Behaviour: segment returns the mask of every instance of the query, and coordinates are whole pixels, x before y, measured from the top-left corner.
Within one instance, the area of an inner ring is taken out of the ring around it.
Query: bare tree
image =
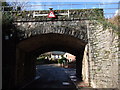
[[[28,7],[25,7],[29,5],[29,0],[12,0],[12,3],[11,0],[7,1],[9,2],[9,5],[13,7],[13,9],[18,11],[20,10],[24,10]]]

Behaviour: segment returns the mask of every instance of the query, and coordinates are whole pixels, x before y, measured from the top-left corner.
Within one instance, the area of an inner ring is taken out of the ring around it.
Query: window
[[[67,58],[67,55],[66,56]]]

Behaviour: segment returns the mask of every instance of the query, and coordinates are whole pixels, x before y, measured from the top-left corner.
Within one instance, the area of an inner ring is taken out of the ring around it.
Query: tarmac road
[[[71,80],[69,77],[68,73],[67,75],[66,73],[64,69],[64,68],[56,66],[53,64],[48,64],[44,65],[37,65],[36,68],[36,72],[37,70],[36,75],[36,80],[35,80],[23,88],[24,89],[29,89],[27,88],[35,89],[44,90],[39,88],[44,88],[46,90],[46,89],[48,90],[48,88],[51,89],[55,88],[58,89],[59,87],[59,90],[64,90],[62,89],[67,90],[77,90],[75,85]]]

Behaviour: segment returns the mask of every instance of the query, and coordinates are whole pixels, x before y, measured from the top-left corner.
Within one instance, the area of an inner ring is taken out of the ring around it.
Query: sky
[[[34,2],[32,1],[37,2],[118,2],[120,0],[9,0],[11,2],[16,1],[20,2],[27,1]],[[4,1],[6,0],[2,0]],[[7,0],[7,1],[8,1],[8,0]]]
[[[89,9],[98,8],[102,8],[104,10],[104,14],[106,18],[109,17],[107,18],[114,16],[115,13],[118,9],[118,4],[115,3],[118,3],[120,0],[26,0],[27,1],[29,2],[27,8],[26,6],[25,10],[49,10],[50,6],[51,8],[52,6],[53,10],[57,10],[70,9]],[[24,0],[6,0],[11,2],[16,1],[22,1],[20,2],[26,1]],[[29,5],[34,5],[32,6]],[[112,3],[114,4],[111,4]],[[98,5],[95,5],[96,4]]]
[[[35,5],[49,5],[47,6],[34,6],[28,9],[37,10],[49,10],[50,6],[51,8],[52,6],[53,10],[57,10],[70,9],[84,9],[99,8],[103,8],[104,10],[105,17],[109,17],[108,18],[113,16],[117,10],[118,8],[118,4],[108,4],[102,5],[99,3],[104,3],[102,4],[107,3],[111,3],[109,2],[46,2],[48,3],[44,2],[33,2],[30,4]],[[93,5],[90,5],[91,4]],[[98,5],[95,5],[96,4]]]

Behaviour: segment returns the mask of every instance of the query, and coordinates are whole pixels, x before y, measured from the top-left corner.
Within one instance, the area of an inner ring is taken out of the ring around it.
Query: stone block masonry
[[[41,35],[45,34],[46,35],[50,33],[55,34],[61,34],[64,36],[72,36],[74,37],[82,43],[85,43],[82,45],[87,45],[87,49],[85,49],[85,54],[86,54],[83,61],[83,80],[85,80],[90,83],[91,87],[96,88],[118,88],[120,89],[120,62],[120,38],[116,32],[111,28],[107,29],[104,28],[102,24],[98,23],[97,20],[89,20],[88,17],[94,17],[99,16],[98,9],[96,10],[85,10],[87,11],[81,10],[69,10],[70,14],[68,18],[68,16],[58,16],[56,19],[52,20],[49,18],[42,16],[44,17],[33,17],[33,11],[14,12],[10,12],[14,17],[14,23],[19,31],[22,32],[18,35],[21,37],[20,40],[23,39],[23,40],[37,35]],[[28,68],[30,73],[32,72],[30,68],[33,68],[32,65],[33,56],[31,56],[31,53],[20,51],[18,50],[17,54],[19,58],[16,59],[16,63],[17,62],[15,66],[19,66],[19,64],[21,68],[26,70],[25,72],[21,71],[20,74],[16,71],[16,75],[18,82],[18,83],[22,83],[24,81],[22,79],[29,80],[29,78],[32,78],[32,76],[28,77],[26,76],[29,76],[27,70]],[[57,10],[54,12],[59,13],[66,13],[69,11],[67,10]],[[49,13],[49,11],[34,11],[43,14]],[[27,58],[28,61],[27,60],[24,65],[19,63],[22,63],[22,59],[23,61]],[[82,48],[81,44],[77,46]],[[27,63],[30,59],[31,61]],[[22,67],[23,65],[25,68]],[[38,42],[37,45],[39,45]],[[74,43],[70,44],[73,45],[73,44]],[[32,57],[27,57],[30,56]]]
[[[64,34],[73,36],[82,40],[85,42],[87,42],[87,30],[86,21],[82,21],[78,20],[76,21],[58,21],[50,22],[52,21],[44,22],[15,22],[16,26],[18,29],[19,30],[23,32],[22,36],[24,37],[22,38],[29,38],[29,37],[41,34],[54,33]]]
[[[97,88],[119,88],[120,90],[120,84],[118,80],[119,80],[120,76],[119,77],[120,73],[118,71],[120,66],[118,62],[119,62],[119,52],[120,54],[119,45],[120,42],[118,34],[111,28],[107,29],[104,29],[103,25],[97,22],[96,24],[95,21],[93,25],[93,23],[88,25],[89,27],[89,39],[88,37],[89,49],[91,51],[89,51],[90,72],[90,83],[92,87]]]
[[[57,10],[53,10],[55,14],[59,14],[55,17],[57,18],[52,19],[47,17],[48,16],[38,16],[34,17],[34,13],[39,14],[47,14],[51,11],[47,10],[37,11],[14,11],[9,13],[14,17],[15,22],[16,21],[47,21],[51,20],[49,21],[54,20],[60,20],[58,21],[65,20],[69,20],[71,21],[77,19],[85,19],[83,20],[88,19],[92,17],[94,19],[96,19],[100,17],[101,16],[103,16],[103,9],[72,9],[70,10]],[[69,11],[69,16],[67,15],[58,15],[61,13],[66,14],[64,13],[68,13],[68,11]],[[5,11],[4,13],[6,13]]]

